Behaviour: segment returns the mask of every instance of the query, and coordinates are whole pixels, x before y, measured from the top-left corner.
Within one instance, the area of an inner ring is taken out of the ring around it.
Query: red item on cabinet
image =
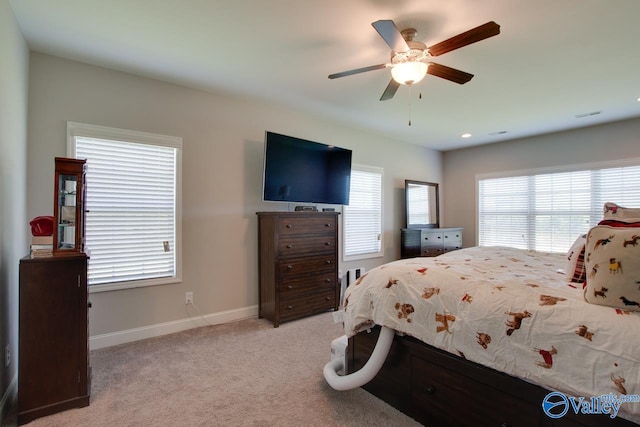
[[[38,216],[29,223],[31,227],[31,231],[33,236],[49,236],[53,234],[53,216]]]

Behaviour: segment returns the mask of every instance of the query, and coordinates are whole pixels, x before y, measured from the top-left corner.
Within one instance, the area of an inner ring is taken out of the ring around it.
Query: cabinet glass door
[[[58,249],[65,250],[76,250],[76,214],[77,180],[77,176],[60,174],[58,186],[59,190],[58,195],[58,206],[59,210],[58,215],[59,221],[57,225],[58,229],[57,241],[56,244]]]

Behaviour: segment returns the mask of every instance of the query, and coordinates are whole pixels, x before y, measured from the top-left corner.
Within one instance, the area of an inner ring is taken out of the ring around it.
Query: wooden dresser
[[[18,424],[24,424],[34,419],[67,409],[89,405],[90,389],[88,339],[87,258],[84,253],[34,258],[26,257],[20,260],[19,279],[19,350],[18,385]]]
[[[259,317],[271,320],[276,328],[283,322],[331,310],[337,310],[339,298],[338,273],[338,212],[258,212],[259,244]]]
[[[426,257],[430,257],[437,256],[450,251],[462,248],[462,228],[406,228],[401,230],[401,258]]]

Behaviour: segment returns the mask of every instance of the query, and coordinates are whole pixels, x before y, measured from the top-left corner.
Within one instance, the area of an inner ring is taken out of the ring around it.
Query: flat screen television
[[[265,147],[263,189],[263,200],[268,201],[348,205],[350,185],[352,152],[351,150],[266,131],[265,136]]]

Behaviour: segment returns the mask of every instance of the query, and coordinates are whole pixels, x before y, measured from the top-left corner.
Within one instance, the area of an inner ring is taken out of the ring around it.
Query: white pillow
[[[605,225],[598,225],[590,230],[587,236],[585,253],[586,271],[586,285],[584,295],[586,301],[590,303],[609,306],[629,310],[640,311],[640,227],[613,227]]]

